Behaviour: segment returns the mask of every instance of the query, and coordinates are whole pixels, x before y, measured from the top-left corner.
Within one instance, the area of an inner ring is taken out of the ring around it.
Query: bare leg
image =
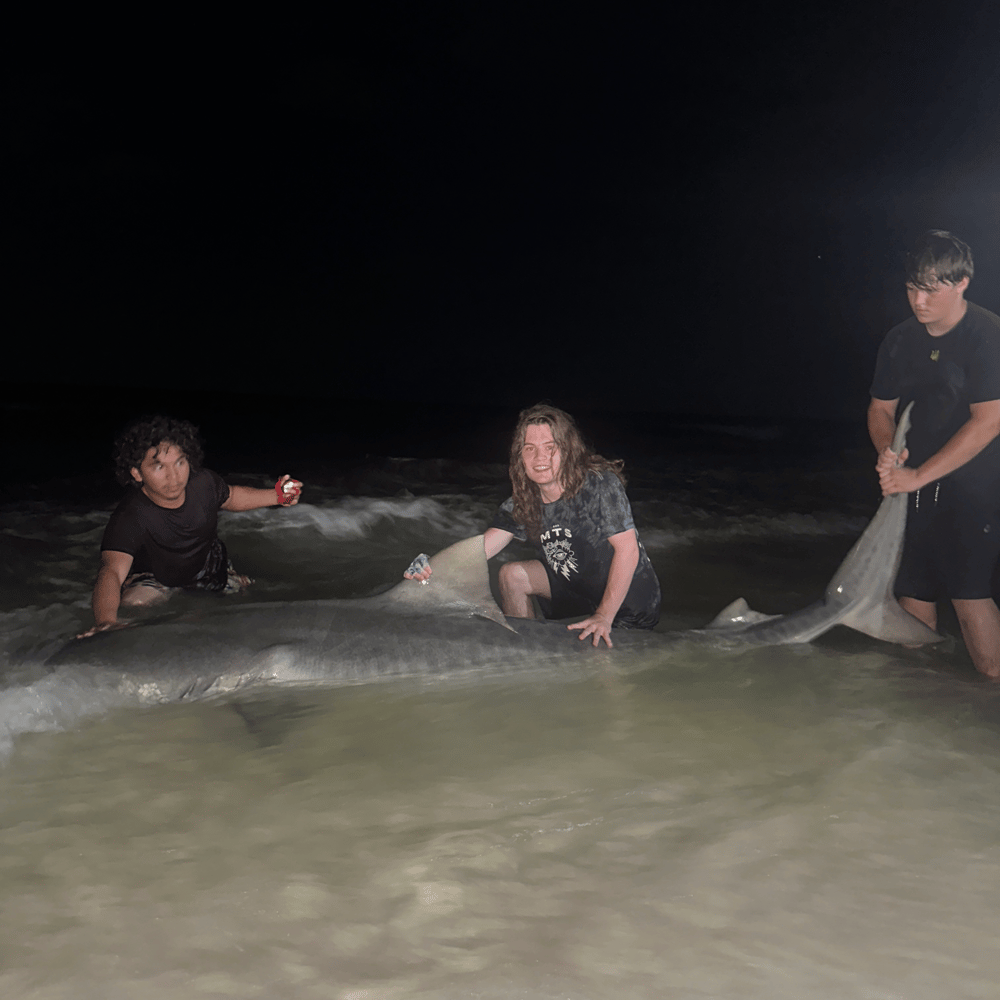
[[[145,607],[157,605],[169,599],[170,593],[154,587],[140,585],[130,587],[121,595],[120,607]]]
[[[935,603],[923,601],[908,597],[899,597],[898,602],[903,609],[936,631],[937,627],[937,611]]]
[[[966,647],[977,670],[986,676],[992,678],[1000,678],[1000,609],[991,598],[971,600],[952,600],[959,621]]]
[[[531,597],[538,596],[549,599],[551,595],[547,574],[541,562],[537,560],[510,562],[501,566],[499,580],[502,610],[505,616],[530,619],[535,618]]]
[[[908,597],[901,597],[897,600],[903,609],[936,631],[937,627],[937,611],[936,604],[932,602],[927,602]],[[922,649],[923,643],[903,643],[904,648],[911,649]]]

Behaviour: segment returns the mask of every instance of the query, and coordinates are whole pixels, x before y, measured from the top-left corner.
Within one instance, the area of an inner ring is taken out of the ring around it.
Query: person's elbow
[[[639,555],[639,549],[637,535],[634,529],[630,529],[617,535],[611,537],[609,541],[614,551],[614,558],[633,564],[633,568],[638,563]]]
[[[973,404],[971,408],[972,421],[983,441],[984,446],[1000,436],[1000,401],[990,401],[985,403]]]
[[[127,573],[123,573],[118,567],[106,564],[104,564],[99,569],[95,583],[95,590],[99,588],[111,588],[120,590],[124,583]]]

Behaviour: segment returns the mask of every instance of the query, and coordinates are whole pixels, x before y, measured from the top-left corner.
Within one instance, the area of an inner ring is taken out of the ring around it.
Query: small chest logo
[[[939,360],[940,355],[940,351],[937,349],[930,351],[930,360],[935,362]]]
[[[571,575],[579,572],[577,558],[572,546],[572,534],[570,530],[557,525],[540,534],[544,554],[551,569],[569,581]]]

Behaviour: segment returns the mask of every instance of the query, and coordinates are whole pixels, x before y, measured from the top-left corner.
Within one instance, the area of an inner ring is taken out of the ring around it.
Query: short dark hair
[[[160,415],[141,417],[127,425],[115,441],[115,476],[122,485],[137,485],[131,475],[131,468],[140,466],[150,448],[158,448],[162,444],[173,444],[184,453],[193,471],[199,471],[203,458],[203,447],[198,428],[189,422]]]
[[[956,284],[967,278],[972,279],[974,270],[972,254],[967,244],[949,232],[938,230],[930,230],[921,236],[907,257],[906,266],[906,283],[925,289],[932,286],[938,281]]]

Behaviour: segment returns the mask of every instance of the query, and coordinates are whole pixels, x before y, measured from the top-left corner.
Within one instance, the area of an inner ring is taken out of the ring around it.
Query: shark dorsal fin
[[[721,629],[738,625],[747,625],[769,620],[776,617],[752,610],[745,599],[741,597],[734,601],[720,612],[705,628]]]
[[[494,599],[491,591],[483,535],[477,535],[455,543],[430,558],[432,574],[425,585],[406,579],[384,595],[383,599],[415,609],[425,609],[430,612],[437,608],[463,610],[469,614],[484,617],[513,631]]]

